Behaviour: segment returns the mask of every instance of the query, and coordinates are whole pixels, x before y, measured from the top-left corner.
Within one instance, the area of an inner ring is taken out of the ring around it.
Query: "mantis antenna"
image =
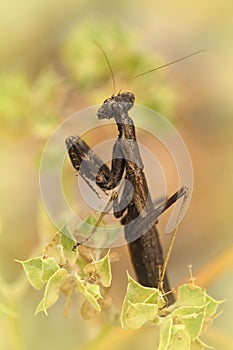
[[[116,89],[115,79],[112,68],[110,64],[109,60],[106,53],[99,43],[95,41],[93,41],[94,43],[99,49],[102,53],[104,57],[106,62],[109,69],[112,80],[113,88],[113,92],[112,96],[116,95],[115,94],[115,87]]]
[[[152,72],[163,68],[173,64],[184,60],[198,54],[202,52],[207,51],[206,49],[202,49],[202,50],[197,51],[190,54],[177,59],[170,62],[166,64],[162,65],[150,70],[144,72],[136,75],[131,78],[134,79],[144,75]]]

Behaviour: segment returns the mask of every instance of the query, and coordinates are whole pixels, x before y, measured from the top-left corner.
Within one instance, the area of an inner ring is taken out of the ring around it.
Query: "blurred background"
[[[0,186],[1,193],[0,212],[0,328],[1,348],[5,350],[54,348],[58,350],[67,349],[112,349],[155,349],[156,335],[154,329],[147,328],[136,331],[127,331],[112,327],[104,314],[91,321],[82,320],[79,313],[79,301],[75,300],[68,320],[63,319],[64,298],[60,300],[49,312],[49,316],[40,315],[34,316],[35,307],[41,297],[41,293],[29,287],[21,268],[13,259],[23,260],[40,254],[43,244],[49,240],[56,231],[49,219],[41,202],[38,179],[40,158],[49,136],[60,123],[78,110],[101,102],[112,94],[112,82],[104,59],[92,40],[98,41],[106,51],[114,71],[118,89],[133,91],[136,95],[137,103],[155,109],[171,121],[185,140],[193,163],[195,184],[191,205],[182,225],[169,266],[170,283],[176,286],[188,278],[187,265],[191,263],[198,284],[208,288],[208,292],[216,299],[227,299],[221,306],[222,314],[206,332],[204,340],[217,349],[225,350],[233,348],[232,324],[233,320],[233,276],[232,199],[233,190],[232,175],[233,171],[232,154],[233,125],[231,92],[233,88],[232,2],[226,0],[207,2],[199,1],[133,1],[129,0],[113,2],[106,1],[42,0],[22,1],[11,0],[0,3],[0,157],[1,161]],[[113,265],[114,277],[112,289],[113,303],[119,308],[125,291],[128,259],[122,259]],[[206,52],[158,72],[130,81],[132,76],[203,48]],[[168,164],[164,163],[164,169],[169,179],[169,193],[176,191]],[[85,139],[92,145],[98,142],[100,134]],[[149,138],[138,132],[140,142],[149,143]],[[160,233],[164,231],[166,216],[161,221]],[[125,257],[125,248],[120,248],[117,253]]]

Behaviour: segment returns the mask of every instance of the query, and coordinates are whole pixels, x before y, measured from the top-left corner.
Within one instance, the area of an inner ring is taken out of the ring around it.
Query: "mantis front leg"
[[[112,158],[111,171],[108,167],[98,156],[80,137],[76,136],[71,136],[66,139],[66,144],[71,161],[73,166],[92,189],[96,192],[89,181],[96,183],[103,191],[110,190],[114,189],[117,185],[121,179],[124,171],[124,160],[121,156],[121,153],[119,145],[118,140],[114,143]]]
[[[111,171],[104,163],[96,154],[80,137],[76,136],[71,136],[66,139],[66,144],[71,161],[73,166],[78,172],[89,186],[97,195],[99,198],[99,194],[91,184],[91,182],[95,182],[103,191],[110,190],[114,189],[117,185],[121,179],[124,171],[124,159],[120,157],[121,153],[118,140],[114,143]],[[101,212],[97,221],[95,225],[91,231],[88,237],[74,245],[73,249],[89,240],[93,236],[104,217],[110,208],[112,202],[117,203],[118,198],[118,194],[115,192],[113,192],[110,198],[102,212]]]

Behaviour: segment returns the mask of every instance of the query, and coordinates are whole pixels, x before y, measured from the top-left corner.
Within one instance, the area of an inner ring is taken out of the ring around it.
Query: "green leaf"
[[[41,312],[44,312],[47,316],[48,314],[46,308],[44,306],[44,297],[43,297],[37,306],[36,310],[35,311],[35,315],[36,315]]]
[[[121,324],[123,328],[130,328],[134,329],[138,328],[148,321],[152,321],[157,318],[158,305],[160,298],[160,292],[155,288],[151,288],[142,286],[134,280],[128,275],[128,283],[127,292],[124,301],[121,314]]]
[[[40,290],[46,281],[42,280],[42,263],[43,259],[40,257],[36,257],[38,258],[34,258],[23,261],[15,260],[20,263],[21,263],[23,267],[27,278],[30,284],[36,289]]]
[[[61,268],[62,269],[57,270],[50,278],[47,283],[43,299],[41,301],[37,307],[35,313],[36,314],[43,311],[47,316],[47,309],[53,305],[54,304],[55,304],[59,297],[60,291],[60,289],[65,282],[66,282],[68,275],[67,271],[65,269]]]
[[[90,275],[92,274],[96,274],[99,276],[100,280],[100,281],[104,287],[109,287],[111,284],[112,278],[110,261],[109,256],[109,250],[108,253],[101,259],[97,261],[94,261],[86,265],[83,270],[84,272],[85,273]]]
[[[75,238],[74,237],[71,232],[70,232],[65,224],[61,229],[60,231],[62,235],[62,240],[61,242],[64,248],[66,248],[68,250],[72,250],[73,246],[76,242]]]
[[[59,266],[57,260],[55,258],[49,257],[51,258],[43,259],[42,262],[42,280],[47,282],[50,278],[59,268]]]
[[[158,310],[158,306],[157,304],[153,304],[139,303],[135,304],[128,302],[127,314],[126,323],[125,321],[126,328],[133,329],[137,329],[141,327],[146,323],[150,321],[152,321],[156,318]]]
[[[202,306],[183,306],[177,309],[172,312],[171,316],[175,321],[177,323],[179,322],[185,326],[185,330],[188,334],[190,338],[191,341],[194,341],[200,334],[202,330],[205,317],[205,313],[206,305]]]
[[[46,246],[43,252],[43,256],[47,258],[50,257],[56,258],[59,264],[64,265],[68,259],[69,264],[72,266],[76,263],[78,253],[77,252],[72,250],[73,246],[75,242],[69,238],[71,234],[69,232],[69,236],[67,236],[69,231],[64,227],[62,228],[63,232],[57,232]]]
[[[68,230],[66,225],[64,225],[61,229],[61,243],[63,247],[65,257],[69,262],[69,264],[73,266],[76,262],[77,261],[78,251],[76,250],[73,251],[73,247],[76,242],[76,241],[71,232]]]
[[[173,325],[172,329],[171,340],[170,347],[169,345],[169,350],[180,350],[182,349],[186,350],[190,350],[190,338],[188,333],[187,333],[182,325]]]
[[[60,251],[59,246],[61,246],[61,233],[59,232],[57,232],[52,238],[49,242],[45,247],[43,252],[43,256],[47,258],[47,257],[51,257],[56,258],[59,263],[60,261],[60,256],[61,252]]]
[[[180,286],[178,290],[177,303],[180,306],[193,306],[191,305],[198,306],[202,306],[207,303],[206,302],[206,292],[203,288],[196,286],[192,289],[189,284],[184,284]]]
[[[158,289],[157,288],[153,288],[145,287],[141,285],[137,282],[128,274],[128,280],[127,297],[130,302],[135,303],[143,302],[147,301],[151,303],[153,302],[157,302],[158,298],[160,297],[160,293]]]
[[[162,324],[160,332],[160,339],[159,346],[157,350],[167,350],[169,346],[171,337],[172,321],[172,320],[173,319],[169,318]]]
[[[90,303],[97,311],[101,311],[101,309],[99,305],[97,300],[100,298],[101,298],[100,290],[98,285],[96,285],[88,283],[82,279],[76,274],[75,276],[75,280],[78,288],[79,290],[86,298]]]
[[[206,296],[206,300],[207,304],[206,311],[206,317],[212,317],[216,314],[218,306],[222,303],[224,302],[224,300],[220,301],[218,301],[212,298],[211,296],[207,295]]]
[[[86,282],[86,288],[88,292],[89,293],[95,297],[97,299],[103,298],[102,297],[100,292],[100,288],[99,285],[92,283]]]

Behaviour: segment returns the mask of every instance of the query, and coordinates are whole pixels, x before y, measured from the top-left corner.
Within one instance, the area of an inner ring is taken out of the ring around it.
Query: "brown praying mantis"
[[[177,192],[163,202],[158,208],[154,208],[143,168],[143,163],[137,142],[134,123],[129,115],[129,111],[133,106],[136,98],[132,92],[121,92],[106,99],[98,110],[97,117],[99,120],[114,118],[118,131],[118,136],[114,144],[112,152],[111,168],[108,167],[91,148],[87,145],[83,139],[78,136],[71,136],[66,139],[66,144],[71,162],[73,166],[87,183],[95,182],[100,189],[105,192],[110,190],[114,191],[108,203],[112,202],[114,210],[114,216],[121,219],[121,223],[124,227],[125,238],[128,243],[129,250],[131,258],[138,280],[143,286],[159,288],[163,294],[167,293],[166,298],[169,305],[175,301],[173,294],[168,292],[171,291],[166,273],[167,264],[176,235],[181,216],[180,213],[171,241],[166,258],[164,259],[158,232],[156,225],[161,214],[182,197],[185,202],[189,191],[186,186],[182,186]],[[152,71],[159,69],[197,54],[205,50],[201,50],[144,73],[134,76],[137,77]],[[87,241],[95,232],[104,215],[107,211],[106,206],[89,237],[76,244],[77,246]],[[122,179],[126,180],[121,197],[114,190]],[[104,55],[110,69],[115,87],[114,77],[108,60],[104,51],[100,48]]]

